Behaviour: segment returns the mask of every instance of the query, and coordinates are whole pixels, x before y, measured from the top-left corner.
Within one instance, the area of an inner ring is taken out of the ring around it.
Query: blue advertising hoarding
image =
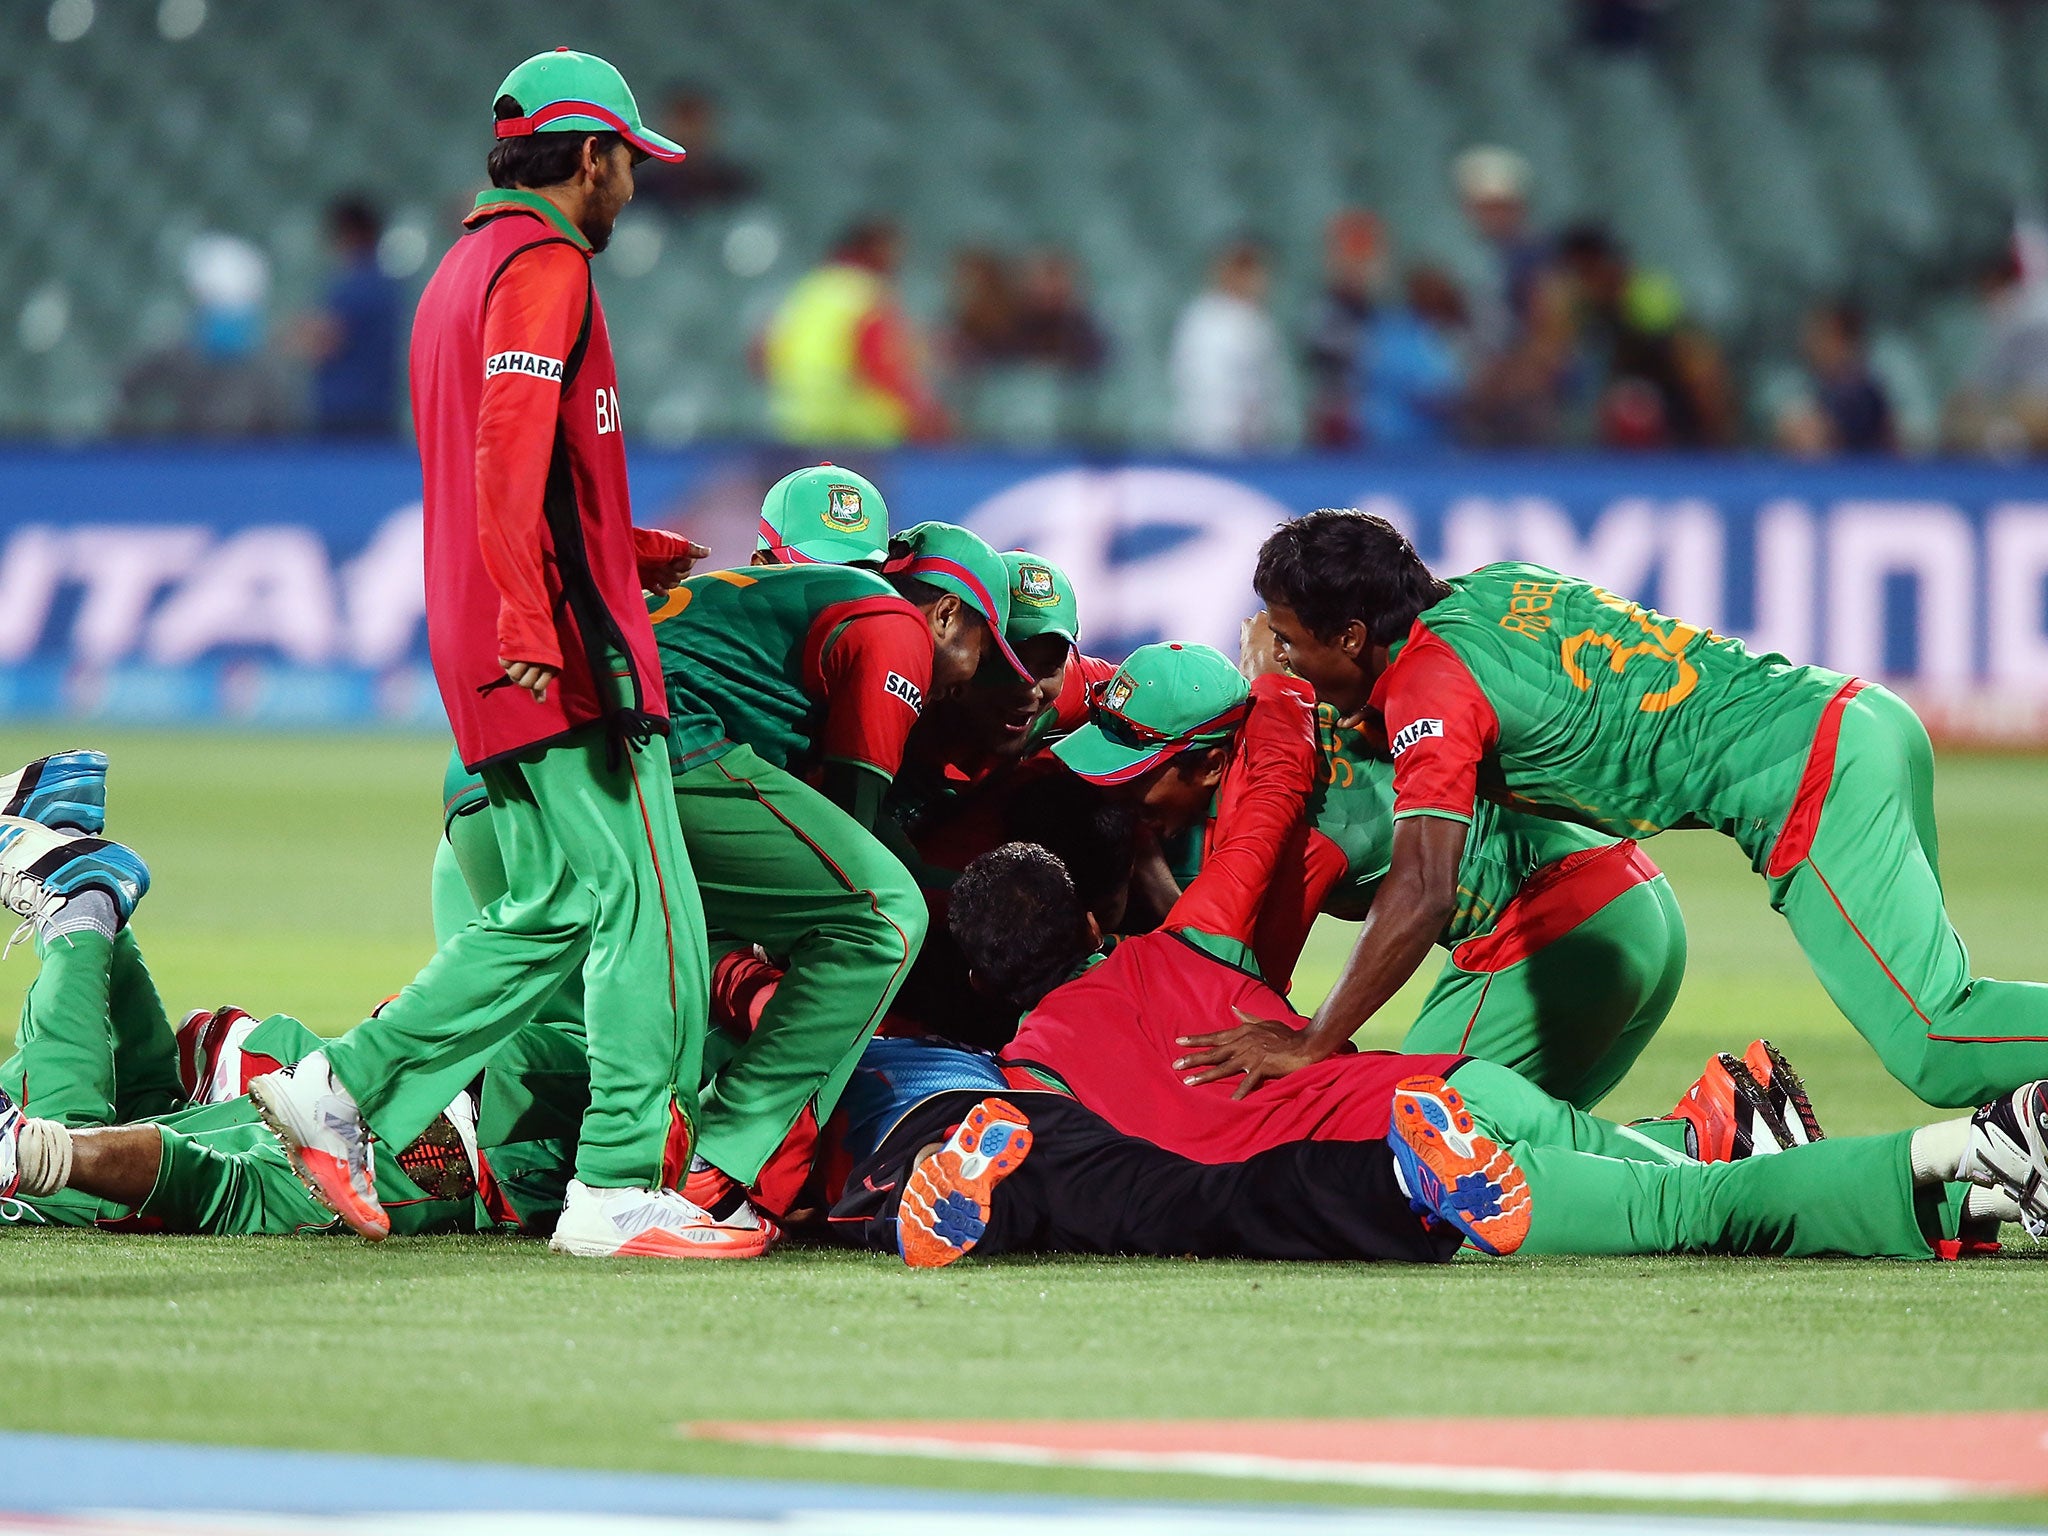
[[[2048,468],[1937,463],[1801,465],[1762,459],[1487,457],[1403,462],[1357,457],[1209,464],[906,451],[857,464],[883,487],[897,525],[932,517],[967,522],[1003,548],[1028,547],[1069,569],[1083,598],[1088,648],[1109,655],[1167,636],[1233,646],[1238,622],[1255,604],[1247,582],[1258,543],[1277,520],[1318,505],[1356,505],[1394,518],[1442,572],[1515,557],[1568,569],[1692,622],[1737,633],[1763,646],[1894,683],[1947,731],[2026,741],[2048,735]],[[404,448],[14,450],[0,453],[0,715],[194,723],[436,723],[440,710],[425,663],[417,465]],[[761,489],[798,459],[784,452],[708,449],[634,455],[634,489],[639,519],[691,530],[726,561],[744,560]]]

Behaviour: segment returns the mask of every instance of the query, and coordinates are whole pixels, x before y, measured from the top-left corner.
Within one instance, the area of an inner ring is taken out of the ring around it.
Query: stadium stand
[[[15,63],[0,122],[20,153],[0,249],[0,281],[18,308],[0,336],[0,433],[85,438],[108,428],[124,364],[182,325],[179,254],[201,228],[253,238],[272,258],[274,321],[311,303],[322,274],[321,208],[331,195],[363,188],[388,209],[387,267],[417,282],[449,239],[485,149],[482,92],[518,57],[567,40],[623,61],[651,98],[669,81],[703,87],[719,100],[725,147],[759,174],[759,195],[680,217],[632,210],[601,272],[634,429],[655,441],[758,434],[764,412],[748,349],[777,297],[856,214],[887,212],[910,233],[906,302],[927,319],[940,312],[950,252],[970,240],[1012,249],[1053,241],[1077,251],[1113,345],[1106,372],[1077,397],[1028,369],[983,384],[967,425],[993,440],[1160,443],[1168,427],[1161,380],[1170,325],[1219,241],[1250,231],[1276,253],[1275,311],[1297,331],[1317,284],[1320,230],[1336,208],[1362,204],[1382,216],[1401,253],[1473,279],[1485,262],[1446,177],[1451,156],[1477,141],[1510,145],[1529,159],[1539,224],[1598,218],[1673,279],[1758,393],[1792,361],[1791,321],[1818,298],[1851,296],[1871,312],[1880,363],[1905,409],[1929,418],[1961,369],[1955,295],[2048,187],[2048,7],[2004,0],[1673,0],[1653,47],[1591,47],[1568,0],[1122,0],[963,5],[947,0],[612,1],[567,17],[542,0],[479,7],[356,0],[345,8],[251,0],[27,0],[0,9],[0,35]]]

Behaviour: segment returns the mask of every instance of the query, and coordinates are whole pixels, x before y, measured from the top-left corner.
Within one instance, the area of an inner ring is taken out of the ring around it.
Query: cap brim
[[[1063,640],[1071,647],[1078,650],[1078,637],[1064,626],[1055,624],[1019,632],[1014,623],[1006,633],[1006,638],[1013,647],[1045,635],[1053,635]]]
[[[1173,744],[1147,750],[1125,746],[1111,740],[1094,722],[1089,721],[1052,746],[1053,754],[1078,776],[1100,785],[1113,785],[1126,782],[1143,774],[1171,755],[1175,749]]]
[[[680,145],[662,135],[643,127],[624,131],[621,135],[628,144],[655,159],[666,162],[680,162],[686,158],[686,150]]]
[[[876,561],[886,554],[867,541],[825,536],[807,536],[795,543],[787,543],[757,534],[757,549],[769,552],[792,563],[845,564]]]
[[[1035,677],[1018,655],[1005,635],[992,621],[988,621],[989,631],[1001,653],[1021,680],[1035,682]],[[988,616],[984,615],[985,622]]]

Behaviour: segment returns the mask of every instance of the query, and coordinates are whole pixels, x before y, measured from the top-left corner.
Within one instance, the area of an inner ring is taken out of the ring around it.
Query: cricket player
[[[757,527],[757,545],[751,563],[756,566],[815,564],[837,564],[879,569],[888,556],[889,512],[880,491],[865,477],[828,462],[786,474],[766,492]]]
[[[1787,1126],[1772,1124],[1776,1153],[1732,1162],[1698,1162],[1547,1095],[1506,1067],[1457,1055],[1340,1051],[1240,1096],[1226,1082],[1188,1082],[1179,1041],[1190,1020],[1246,1014],[1309,1025],[1258,977],[1246,943],[1250,922],[1224,933],[1187,926],[1229,904],[1203,901],[1206,870],[1163,929],[1101,948],[1101,936],[1056,857],[1032,845],[1009,845],[979,859],[955,887],[951,926],[981,980],[1029,1011],[1003,1060],[1076,1097],[1121,1132],[1202,1162],[1235,1162],[1302,1139],[1350,1142],[1390,1137],[1406,1190],[1488,1252],[1615,1254],[1718,1252],[1920,1258],[1955,1253],[1955,1226],[1964,1219],[2024,1220],[2033,1232],[2048,1232],[2048,1083],[2031,1083],[1964,1118],[1893,1135],[1801,1141]],[[1772,1114],[1758,1089],[1750,1103],[1762,1126]]]
[[[1484,805],[1477,811],[1458,874],[1457,905],[1434,939],[1449,956],[1401,1047],[1410,1053],[1453,1052],[1499,1062],[1579,1108],[1592,1108],[1623,1078],[1667,1013],[1683,980],[1685,929],[1667,880],[1635,845],[1581,827]],[[1209,647],[1152,645],[1135,652],[1105,687],[1095,717],[1052,749],[1079,776],[1134,798],[1166,845],[1182,853],[1174,872],[1185,886],[1203,866],[1204,852],[1274,752],[1299,758],[1299,736],[1311,727],[1305,712],[1252,709],[1240,720],[1228,708],[1249,703],[1251,691],[1224,657]],[[1322,705],[1316,708],[1317,761],[1305,821],[1285,826],[1265,881],[1252,942],[1263,977],[1283,993],[1319,911],[1356,921],[1369,915],[1389,862],[1393,773],[1382,746]],[[1684,1121],[1646,1129],[1681,1146]],[[1262,737],[1276,731],[1287,738],[1276,748]]]
[[[668,794],[665,692],[642,589],[669,587],[701,551],[686,540],[631,524],[616,373],[590,266],[632,193],[636,158],[682,159],[682,148],[645,129],[627,84],[605,60],[559,48],[518,65],[496,92],[491,182],[423,294],[411,344],[412,393],[425,485],[427,617],[436,675],[464,764],[482,775],[508,890],[379,1015],[285,1073],[255,1079],[250,1090],[313,1189],[365,1237],[389,1230],[375,1189],[369,1137],[405,1146],[572,971],[582,973],[592,1097],[555,1249],[585,1256],[753,1257],[767,1244],[757,1223],[711,1217],[672,1188],[686,1176],[708,979],[701,910]]]
[[[1932,801],[1933,754],[1925,730],[1906,704],[1875,684],[1749,651],[1738,642],[1656,614],[1590,584],[1540,567],[1500,563],[1445,582],[1433,576],[1391,524],[1353,511],[1320,511],[1281,527],[1261,551],[1256,580],[1286,661],[1342,716],[1377,715],[1392,747],[1396,830],[1382,892],[1337,985],[1306,1032],[1263,1021],[1208,1042],[1203,1064],[1267,1079],[1325,1057],[1395,992],[1456,904],[1458,876],[1480,798],[1638,838],[1672,827],[1714,829],[1736,839],[1830,995],[1899,1081],[1934,1106],[1977,1104],[2048,1074],[2048,986],[1975,978],[1943,903]]]

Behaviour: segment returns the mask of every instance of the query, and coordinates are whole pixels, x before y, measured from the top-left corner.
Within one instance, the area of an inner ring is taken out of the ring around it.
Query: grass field
[[[218,1240],[11,1232],[0,1238],[0,1333],[10,1374],[0,1427],[611,1467],[1202,1497],[1369,1500],[1364,1493],[1101,1474],[1062,1474],[740,1449],[684,1441],[673,1428],[685,1418],[1266,1417],[2014,1409],[2048,1408],[2048,1267],[2030,1252],[1961,1266],[1745,1260],[1471,1260],[1433,1271],[1189,1261],[1011,1260],[916,1274],[868,1256],[784,1251],[754,1266],[573,1266],[522,1240]],[[172,1008],[232,1001],[338,1031],[407,978],[429,952],[426,886],[444,747],[422,738],[188,737],[95,732],[114,755],[109,832],[142,850],[156,878],[136,926]],[[1691,923],[1691,973],[1672,1020],[1604,1111],[1623,1118],[1666,1110],[1708,1053],[1768,1031],[1805,1071],[1831,1133],[1885,1130],[1933,1117],[1889,1080],[1825,1000],[1731,844],[1692,833],[1656,842]],[[2026,758],[1948,757],[1943,764],[1944,877],[1980,971],[2047,975],[2037,891],[2048,834],[2048,763]],[[1305,998],[1326,986],[1348,935],[1326,931],[1302,971]],[[0,761],[14,762],[68,742],[46,733],[0,732]],[[0,1006],[16,1007],[35,962],[21,949],[0,970]],[[1944,1513],[2048,1522],[2048,1504],[1996,1504]],[[1374,1039],[1397,1038],[1407,1004],[1397,1002]]]

